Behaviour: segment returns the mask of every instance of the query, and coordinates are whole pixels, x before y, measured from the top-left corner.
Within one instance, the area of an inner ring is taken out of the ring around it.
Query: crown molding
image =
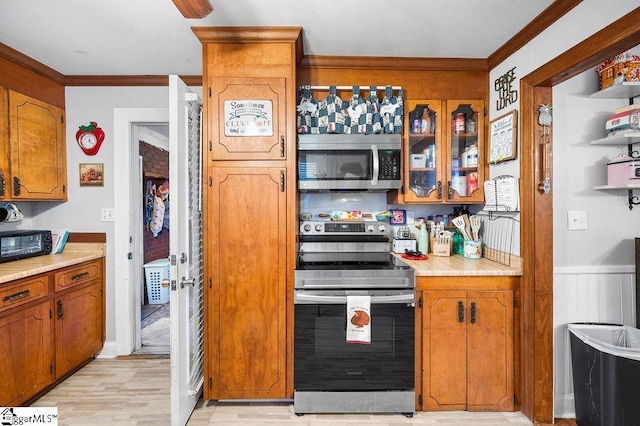
[[[69,75],[64,78],[64,85],[67,86],[168,86],[168,75]],[[187,75],[185,76],[178,76],[184,81],[187,86],[202,86],[202,76],[198,75]]]
[[[63,85],[64,83],[64,75],[45,65],[14,49],[0,42],[0,56],[5,58],[33,72],[43,76],[56,83]]]
[[[494,68],[516,52],[575,7],[583,1],[581,0],[556,0],[539,15],[513,37],[487,58],[488,69],[490,70]]]

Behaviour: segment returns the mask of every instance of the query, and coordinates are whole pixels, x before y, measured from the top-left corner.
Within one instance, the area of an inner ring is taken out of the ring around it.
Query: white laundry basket
[[[149,304],[163,304],[169,302],[170,298],[170,289],[168,283],[163,286],[162,281],[169,278],[169,259],[158,259],[144,264],[146,285]]]

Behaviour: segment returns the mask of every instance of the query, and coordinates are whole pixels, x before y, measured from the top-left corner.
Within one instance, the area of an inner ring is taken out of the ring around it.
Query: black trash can
[[[568,324],[570,338],[576,417],[578,426],[633,426],[640,425],[640,330],[631,326],[596,324]]]

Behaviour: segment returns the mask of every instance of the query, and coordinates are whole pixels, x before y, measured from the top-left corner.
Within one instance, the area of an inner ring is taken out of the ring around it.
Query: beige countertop
[[[104,257],[106,253],[106,248],[104,243],[67,243],[62,253],[50,255],[46,255],[15,261],[0,264],[0,284],[19,279],[51,271],[57,269]]]
[[[454,255],[446,257],[436,256],[429,254],[427,260],[410,260],[402,258],[401,254],[393,254],[401,259],[415,270],[416,277],[425,276],[522,276],[521,258],[515,256],[511,256],[511,266],[504,265],[500,263],[484,258],[480,259],[467,259],[460,255]]]

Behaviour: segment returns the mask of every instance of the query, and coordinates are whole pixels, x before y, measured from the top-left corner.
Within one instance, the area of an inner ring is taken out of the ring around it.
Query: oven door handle
[[[329,295],[305,294],[302,292],[296,292],[294,303],[301,304],[347,304],[347,296],[341,295]],[[371,304],[411,303],[415,303],[415,295],[411,293],[409,294],[389,295],[371,296]]]

